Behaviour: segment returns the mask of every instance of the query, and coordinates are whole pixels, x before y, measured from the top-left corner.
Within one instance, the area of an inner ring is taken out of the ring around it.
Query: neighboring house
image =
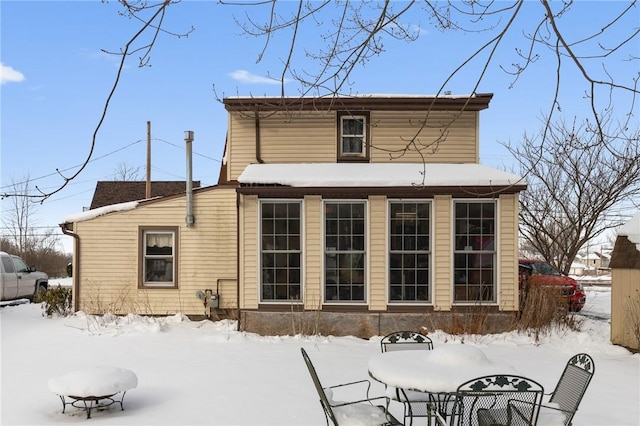
[[[93,210],[105,206],[138,200],[146,199],[147,181],[98,181],[90,207]],[[160,197],[184,193],[186,189],[186,181],[149,181],[150,194],[150,198]],[[200,181],[194,181],[191,187],[196,188],[200,187]]]
[[[600,268],[605,270],[609,268],[609,265],[611,257],[611,251],[609,248],[609,250],[597,252],[597,253],[600,258]]]
[[[571,265],[569,273],[569,275],[573,275],[578,276],[583,275],[586,268],[586,267],[587,266],[582,263],[574,261]]]
[[[580,262],[585,265],[585,272],[590,272],[588,271],[594,272],[601,267],[602,262],[601,258],[599,254],[595,252],[588,252],[587,254],[579,256]]]
[[[619,229],[614,249],[611,255],[610,266],[612,272],[611,317],[611,342],[626,347],[636,351],[640,351],[640,210],[630,221]]]
[[[469,96],[365,96],[330,98],[224,98],[228,116],[227,141],[218,185],[183,194],[104,208],[67,218],[62,228],[74,237],[74,308],[90,312],[203,315],[203,302],[197,297],[208,289],[218,295],[219,313],[237,318],[241,330],[270,334],[314,333],[368,337],[400,329],[440,326],[482,312],[486,331],[506,330],[518,310],[518,193],[527,187],[522,177],[479,164],[480,111],[489,107],[492,94]],[[185,223],[185,209],[192,211],[196,223]]]

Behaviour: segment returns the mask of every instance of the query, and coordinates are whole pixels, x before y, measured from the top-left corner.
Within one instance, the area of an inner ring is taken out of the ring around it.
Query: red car
[[[519,259],[519,265],[520,275],[522,284],[523,280],[527,280],[529,284],[538,285],[548,285],[561,286],[563,289],[563,294],[568,298],[569,308],[572,311],[578,312],[584,307],[586,300],[586,295],[581,284],[574,279],[559,271],[545,261],[528,259]]]

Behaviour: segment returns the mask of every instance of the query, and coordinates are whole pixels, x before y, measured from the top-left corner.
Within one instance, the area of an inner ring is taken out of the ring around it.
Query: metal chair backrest
[[[477,378],[464,383],[457,388],[453,412],[450,419],[450,425],[466,426],[499,425],[509,426],[518,425],[535,425],[542,400],[544,389],[540,384],[528,378],[514,375],[491,375]]]
[[[559,404],[559,409],[565,412],[566,418],[565,425],[570,424],[591,380],[595,370],[595,365],[593,359],[588,354],[580,353],[570,358],[550,398],[549,402],[555,403]]]
[[[304,348],[301,348],[302,355],[306,365],[308,369],[317,392],[319,396],[319,399],[327,420],[327,425],[329,420],[335,425],[338,425],[338,422],[332,410],[331,405],[323,388],[320,382],[315,369],[307,353]]]
[[[430,338],[420,333],[409,331],[397,331],[384,336],[381,341],[381,348],[382,352],[401,350],[429,350],[433,349],[433,343]]]

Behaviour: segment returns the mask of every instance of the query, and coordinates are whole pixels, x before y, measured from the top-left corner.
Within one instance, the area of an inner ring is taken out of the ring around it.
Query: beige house
[[[479,164],[480,112],[488,107],[492,94],[470,96],[365,96],[334,98],[227,98],[223,101],[228,113],[227,141],[218,185],[183,194],[105,207],[69,218],[62,228],[75,238],[74,263],[74,308],[90,312],[203,315],[203,302],[199,297],[208,290],[215,295],[214,314],[237,317],[240,329],[267,334],[315,333],[369,337],[402,328],[431,327],[446,321],[461,321],[482,310],[486,330],[505,330],[518,310],[518,193],[527,187],[521,177]],[[193,212],[194,223],[185,222],[185,210]]]
[[[610,265],[612,272],[611,316],[611,337],[612,343],[620,345],[636,351],[640,351],[640,211],[631,220],[619,230],[615,245],[611,257]]]

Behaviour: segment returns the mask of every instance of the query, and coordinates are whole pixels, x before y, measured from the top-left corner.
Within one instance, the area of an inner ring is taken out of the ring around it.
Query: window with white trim
[[[368,137],[367,133],[369,114],[367,113],[353,114],[345,112],[338,112],[338,141],[339,159],[344,160],[362,160],[368,158]]]
[[[339,202],[325,202],[324,206],[325,214],[325,238],[324,285],[326,302],[365,302],[365,296],[366,224],[366,203],[359,201],[355,202],[341,201]]]
[[[177,287],[176,265],[177,251],[176,247],[177,235],[177,227],[172,227],[168,228],[141,228],[141,283],[143,287]]]
[[[301,201],[261,201],[261,300],[269,302],[278,301],[301,301]]]
[[[389,302],[423,302],[430,301],[430,205],[429,201],[389,201]]]
[[[496,298],[496,210],[496,203],[492,201],[454,201],[455,227],[454,270],[454,302],[476,302],[480,301],[495,302]]]

